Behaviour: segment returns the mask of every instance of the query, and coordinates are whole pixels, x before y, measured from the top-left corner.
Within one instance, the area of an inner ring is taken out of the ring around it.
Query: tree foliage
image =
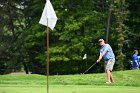
[[[89,66],[94,63],[99,55],[99,51],[100,47],[99,47],[97,42],[99,38],[106,38],[106,32],[109,10],[110,8],[112,12],[110,25],[109,39],[108,43],[110,44],[115,52],[116,58],[117,58],[115,68],[116,70],[120,70],[129,69],[129,64],[126,60],[131,59],[132,51],[135,49],[139,49],[139,44],[135,42],[139,42],[139,28],[140,30],[139,23],[139,4],[140,4],[139,0],[128,0],[124,2],[124,0],[114,0],[114,4],[110,5],[113,0],[60,0],[62,1],[54,0],[50,0],[55,10],[57,17],[58,15],[58,20],[55,28],[53,31],[49,30],[50,32],[50,74],[70,74],[81,73],[86,70]],[[8,73],[14,71],[19,71],[23,69],[28,73],[30,71],[33,73],[42,74],[46,73],[46,32],[45,33],[46,28],[38,23],[41,16],[44,5],[46,0],[4,0],[0,2],[0,37],[0,74]],[[103,62],[90,70],[89,73],[96,72],[104,72],[103,67]],[[87,59],[85,60],[82,59],[85,52],[87,55]]]

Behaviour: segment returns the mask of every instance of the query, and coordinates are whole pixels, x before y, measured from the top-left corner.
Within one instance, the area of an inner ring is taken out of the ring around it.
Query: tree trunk
[[[24,61],[23,63],[24,69],[27,75],[28,73],[29,75],[29,71],[26,63]]]

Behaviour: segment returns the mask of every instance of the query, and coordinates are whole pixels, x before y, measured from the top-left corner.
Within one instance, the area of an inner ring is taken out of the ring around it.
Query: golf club
[[[94,63],[86,70],[85,71],[83,74],[84,74],[95,65],[99,62],[96,62]]]

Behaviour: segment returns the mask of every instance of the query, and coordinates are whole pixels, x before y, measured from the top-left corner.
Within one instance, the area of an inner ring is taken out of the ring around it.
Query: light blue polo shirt
[[[104,54],[103,58],[105,61],[111,59],[115,58],[115,56],[111,47],[109,44],[105,44],[101,47],[100,51],[100,55],[105,49],[107,51],[105,55]]]

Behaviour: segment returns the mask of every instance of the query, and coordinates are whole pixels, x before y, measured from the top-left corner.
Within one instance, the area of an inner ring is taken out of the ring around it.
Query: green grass
[[[110,85],[105,84],[106,79],[106,75],[105,73],[97,74],[92,74],[68,75],[61,75],[49,76],[50,92],[51,93],[91,93],[139,93],[140,91],[140,70],[131,70],[127,71],[119,71],[113,72],[114,80],[115,78],[115,83]],[[29,74],[31,75],[1,75],[0,78],[0,93],[46,93],[46,76],[33,74]]]
[[[49,93],[139,93],[140,89],[139,87],[135,87],[123,86],[119,87],[121,86],[100,86],[84,85],[50,85],[49,89]],[[0,87],[0,93],[47,93],[46,88],[46,86],[13,86],[9,87],[11,86],[8,87],[4,86],[6,87],[2,86],[4,87]]]
[[[104,73],[100,73],[102,74],[88,74],[72,75],[61,75],[49,76],[49,84],[54,85],[107,85],[105,84],[106,78],[106,74]],[[0,78],[0,86],[3,85],[10,85],[8,84],[17,85],[46,85],[46,76],[33,74],[29,74],[31,75],[1,75]],[[118,86],[140,86],[140,70],[131,70],[127,71],[119,71],[113,72],[113,77],[114,75],[115,84],[113,85]]]

